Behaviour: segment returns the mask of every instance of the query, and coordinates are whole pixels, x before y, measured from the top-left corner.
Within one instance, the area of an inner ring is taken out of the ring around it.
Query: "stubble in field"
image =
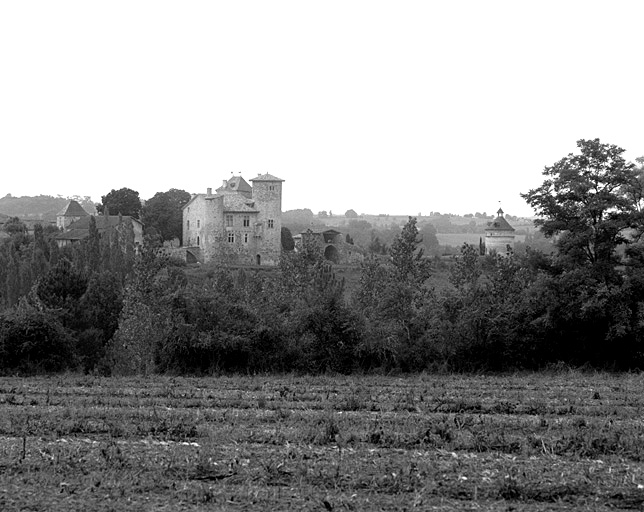
[[[619,376],[568,372],[558,374],[511,376],[318,377],[247,377],[110,379],[78,376],[0,379],[0,510],[411,510],[552,510],[641,509],[644,505],[644,426],[642,419],[644,380],[637,374]]]

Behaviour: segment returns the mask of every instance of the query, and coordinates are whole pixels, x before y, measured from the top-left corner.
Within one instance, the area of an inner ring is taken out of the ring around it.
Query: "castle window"
[[[197,236],[197,246],[201,245],[200,244],[200,238],[201,237]]]
[[[227,214],[225,217],[226,227],[232,227],[233,225],[233,215],[231,214]]]
[[[244,235],[244,243],[248,243],[249,239],[249,235],[250,234],[246,233]]]
[[[269,187],[269,191],[273,191],[274,189],[274,185],[270,185]]]
[[[191,221],[187,220],[187,229],[190,229],[190,222]]]
[[[197,228],[200,228],[200,220],[197,220]]]
[[[250,216],[246,215],[243,218],[243,227],[249,227],[250,225]]]
[[[234,234],[233,232],[229,232],[227,236],[227,239],[229,243],[234,243]]]
[[[272,229],[273,227],[274,229],[274,221],[273,219],[269,219],[268,222],[268,228]]]

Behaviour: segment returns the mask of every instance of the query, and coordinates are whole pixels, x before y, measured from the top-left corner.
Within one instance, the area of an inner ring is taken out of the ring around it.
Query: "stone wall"
[[[253,199],[255,203],[255,208],[259,211],[255,228],[255,233],[257,242],[256,251],[260,258],[262,265],[278,265],[281,254],[281,238],[282,216],[281,212],[282,182],[276,181],[253,181]]]

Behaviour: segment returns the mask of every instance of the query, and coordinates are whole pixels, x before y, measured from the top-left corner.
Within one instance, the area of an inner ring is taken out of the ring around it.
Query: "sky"
[[[111,190],[126,187],[138,191],[142,200],[174,187],[198,194],[235,174],[249,179],[268,172],[284,180],[283,210],[306,208],[317,211],[404,214],[495,212],[500,204],[507,214],[526,216],[534,213],[519,195],[543,183],[543,169],[576,150],[577,139],[596,139],[625,148],[628,161],[644,155],[644,59],[644,3],[638,0],[474,1],[235,0],[231,1],[0,1],[0,194],[90,196],[97,201]]]

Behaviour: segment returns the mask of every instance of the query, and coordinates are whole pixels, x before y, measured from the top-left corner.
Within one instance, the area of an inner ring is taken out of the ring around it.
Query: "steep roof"
[[[251,200],[239,194],[225,194],[224,197],[224,211],[229,212],[255,212],[259,211],[254,208],[254,202]]]
[[[514,232],[515,230],[507,221],[502,215],[502,211],[501,213],[495,220],[488,223],[488,228],[487,226],[486,231],[507,231]]]
[[[265,182],[282,182],[285,180],[276,177],[268,173],[264,173],[266,174],[261,174],[256,177],[251,179],[250,181],[252,182],[256,181]]]
[[[121,220],[125,223],[130,223],[137,222],[142,224],[139,220],[130,216],[108,215],[110,216],[98,215],[94,217],[98,229],[104,229],[107,227],[113,227],[118,225]],[[70,224],[68,229],[89,229],[90,216],[86,216]]]
[[[60,233],[55,236],[56,239],[67,240],[83,240],[89,236],[89,229],[73,229],[63,232],[65,233]]]
[[[54,238],[66,240],[81,240],[89,236],[89,225],[91,216],[87,216],[71,223],[66,231],[55,236]],[[125,223],[138,223],[142,225],[140,221],[129,216],[120,216],[114,215],[112,216],[98,215],[93,217],[95,220],[98,231],[101,232],[110,227],[117,227],[121,221]]]
[[[182,208],[182,210],[184,210],[190,206],[194,201],[201,198],[210,197],[215,197],[212,195],[208,196],[205,194],[193,194],[191,198]]]
[[[239,192],[242,193],[252,193],[252,187],[240,176],[233,176],[227,181],[225,186],[219,187],[216,191],[219,193],[235,193]]]
[[[70,200],[67,204],[56,216],[73,217],[82,217],[89,216],[89,213],[85,211],[79,203],[75,200]]]

